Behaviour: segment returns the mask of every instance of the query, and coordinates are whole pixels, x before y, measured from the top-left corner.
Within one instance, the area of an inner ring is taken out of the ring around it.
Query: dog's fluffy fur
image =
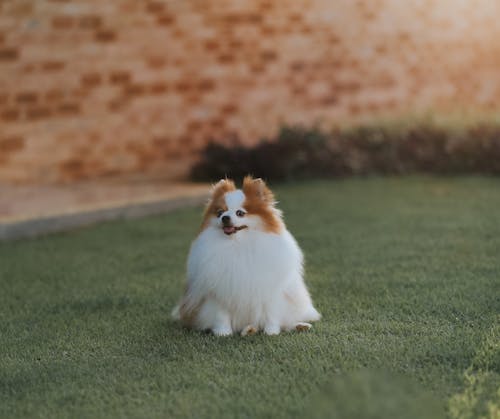
[[[231,180],[221,180],[214,187],[204,215],[201,232],[192,244],[188,259],[186,292],[172,314],[186,326],[201,330],[210,330],[217,335],[230,335],[236,332],[246,335],[262,330],[267,334],[277,334],[284,330],[308,330],[311,326],[308,322],[320,320],[320,315],[314,307],[303,279],[303,255],[297,243],[285,226],[280,211],[276,208],[273,194],[262,180],[245,177],[242,190],[237,189]]]

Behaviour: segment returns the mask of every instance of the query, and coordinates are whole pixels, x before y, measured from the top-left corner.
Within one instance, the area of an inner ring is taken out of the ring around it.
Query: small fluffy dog
[[[303,279],[303,255],[297,243],[285,226],[280,211],[276,208],[273,194],[263,181],[247,176],[244,180],[242,190],[236,188],[234,182],[227,179],[219,181],[214,187],[204,215],[201,231],[191,246],[187,266],[187,286],[183,298],[173,312],[173,316],[189,327],[201,330],[211,330],[215,335],[224,336],[237,332],[246,335],[262,330],[269,335],[279,334],[283,330],[308,330],[311,326],[310,322],[319,320],[321,316],[314,307]]]

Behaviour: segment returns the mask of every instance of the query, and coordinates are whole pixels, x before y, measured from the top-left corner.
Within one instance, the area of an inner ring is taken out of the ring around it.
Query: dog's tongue
[[[224,233],[228,235],[233,234],[231,233],[235,233],[236,229],[234,226],[224,226],[223,229]]]

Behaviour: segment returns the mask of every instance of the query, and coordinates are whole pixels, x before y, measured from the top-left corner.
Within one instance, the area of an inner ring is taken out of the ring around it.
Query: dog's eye
[[[237,210],[236,213],[237,216],[239,217],[243,217],[245,214],[245,212],[241,210]]]
[[[224,212],[224,210],[220,209],[218,210],[217,210],[216,214],[218,218],[220,218]]]

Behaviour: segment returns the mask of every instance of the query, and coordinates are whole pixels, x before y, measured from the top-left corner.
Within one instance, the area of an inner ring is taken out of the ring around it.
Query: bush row
[[[431,125],[403,128],[364,126],[359,128],[325,133],[315,129],[307,129],[299,127],[284,127],[275,139],[265,140],[252,147],[245,147],[235,138],[231,147],[212,142],[203,150],[200,159],[193,167],[191,172],[193,180],[214,181],[225,176],[238,179],[249,173],[270,180],[284,180],[308,178],[379,174],[405,174],[419,172],[447,174],[469,173],[492,174],[500,174],[500,126],[478,126],[456,130]]]

